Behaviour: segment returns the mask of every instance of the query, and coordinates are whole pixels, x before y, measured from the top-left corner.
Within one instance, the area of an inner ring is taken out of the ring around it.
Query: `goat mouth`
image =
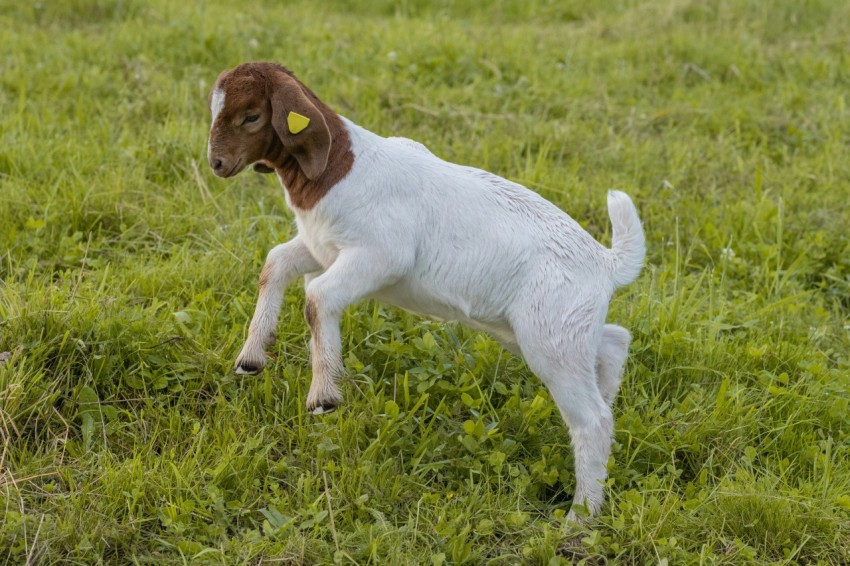
[[[228,178],[233,176],[241,172],[243,160],[241,158],[229,171],[221,175],[222,178]]]

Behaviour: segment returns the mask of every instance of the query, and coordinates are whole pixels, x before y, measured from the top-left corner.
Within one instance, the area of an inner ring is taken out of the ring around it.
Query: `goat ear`
[[[331,134],[323,115],[295,80],[281,73],[275,81],[271,95],[272,124],[285,149],[293,155],[307,178],[313,180],[323,173],[326,168],[332,140]]]

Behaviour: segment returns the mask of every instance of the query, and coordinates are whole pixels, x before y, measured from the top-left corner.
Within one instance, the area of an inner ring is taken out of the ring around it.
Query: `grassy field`
[[[850,2],[831,0],[507,1],[490,5],[443,0],[298,2],[83,0],[0,2],[0,181],[0,351],[13,354],[0,368],[0,559],[11,564],[171,563],[550,564],[850,564],[850,60]],[[648,265],[639,280],[616,295],[608,318],[631,329],[636,339],[615,413],[616,433],[604,512],[582,528],[563,522],[575,487],[568,434],[545,389],[523,364],[486,336],[368,302],[350,309],[343,321],[347,403],[324,418],[307,415],[304,404],[310,376],[301,286],[289,288],[271,364],[259,377],[240,378],[231,371],[254,306],[257,278],[267,250],[294,235],[293,223],[276,180],[249,172],[227,182],[213,177],[205,162],[208,91],[219,70],[255,58],[285,63],[336,110],[377,133],[417,138],[440,156],[516,179],[558,204],[607,245],[611,240],[604,195],[609,186],[627,191],[637,203],[648,235]]]

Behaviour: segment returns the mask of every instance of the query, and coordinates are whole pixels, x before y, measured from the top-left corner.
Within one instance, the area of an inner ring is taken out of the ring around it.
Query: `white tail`
[[[645,244],[645,237],[637,211],[630,197],[624,192],[611,190],[608,194],[608,208],[613,230],[613,236],[612,251],[615,259],[613,276],[615,285],[619,287],[629,284],[637,278],[643,266],[646,251]]]

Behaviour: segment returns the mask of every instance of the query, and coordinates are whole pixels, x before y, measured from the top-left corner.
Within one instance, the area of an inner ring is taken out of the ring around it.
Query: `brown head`
[[[220,74],[210,94],[212,124],[209,137],[208,160],[215,174],[223,178],[235,175],[252,163],[258,172],[277,172],[289,192],[295,206],[309,208],[349,171],[353,160],[348,135],[338,115],[325,105],[286,68],[270,63],[257,62],[244,64]]]

